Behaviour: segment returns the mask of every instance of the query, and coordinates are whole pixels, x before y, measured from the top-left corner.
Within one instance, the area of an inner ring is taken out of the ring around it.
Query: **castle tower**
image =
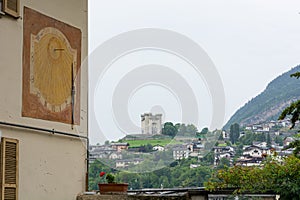
[[[141,128],[142,134],[150,134],[152,135],[161,134],[162,130],[162,114],[158,114],[152,115],[152,113],[145,113],[141,115]]]

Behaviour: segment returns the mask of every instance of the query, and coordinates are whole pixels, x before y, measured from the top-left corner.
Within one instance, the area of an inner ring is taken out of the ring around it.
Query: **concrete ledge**
[[[126,194],[116,195],[118,194],[110,195],[104,195],[96,194],[94,195],[81,195],[77,196],[76,200],[128,200],[128,195]]]
[[[233,189],[231,188],[220,190],[213,192],[206,191],[204,188],[185,188],[163,189],[159,189],[150,189],[130,190],[125,194],[118,193],[101,195],[102,194],[83,194],[78,196],[76,200],[198,200],[219,199],[226,199],[229,197],[233,197]],[[262,200],[273,200],[278,199],[277,195],[271,192],[263,194],[239,194],[238,196],[242,197],[247,199],[258,198]]]
[[[167,195],[149,194],[139,194],[133,195],[121,194],[103,195],[98,194],[92,195],[79,195],[76,200],[190,200],[187,193],[178,195],[180,194]]]

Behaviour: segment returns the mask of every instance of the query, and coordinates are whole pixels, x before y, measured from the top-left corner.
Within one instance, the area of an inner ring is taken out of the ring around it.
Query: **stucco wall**
[[[24,6],[28,7],[53,18],[80,29],[82,33],[81,54],[82,61],[87,57],[87,0],[82,0],[20,0],[21,17],[18,20],[8,16],[2,16],[0,20],[0,89],[1,93],[0,98],[0,121],[25,125],[49,129],[53,129],[65,132],[87,136],[87,66],[81,67],[81,96],[80,126],[75,126],[73,130],[71,125],[67,124],[44,120],[22,117],[22,62],[23,40],[23,10]],[[76,199],[77,194],[83,191],[85,187],[86,157],[86,141],[74,138],[48,134],[37,131],[31,131],[18,128],[13,128],[0,125],[1,136],[18,139],[20,148],[19,159],[19,200],[33,200],[38,199],[49,200],[55,199],[72,200]]]
[[[79,192],[84,191],[85,179],[85,157],[86,155],[84,142],[78,139],[48,134],[23,130],[19,130],[12,128],[7,128],[1,127],[2,136],[16,138],[19,140],[19,157],[20,161],[19,178],[19,200],[48,200],[59,199],[74,200]]]

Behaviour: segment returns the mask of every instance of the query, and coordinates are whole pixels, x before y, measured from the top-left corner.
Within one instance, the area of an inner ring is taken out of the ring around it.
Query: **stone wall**
[[[219,195],[197,194],[190,194],[187,192],[183,193],[165,194],[137,194],[133,195],[123,194],[101,195],[97,194],[93,195],[79,195],[76,200],[211,200],[222,199],[226,199],[228,198],[228,194],[223,195]],[[247,197],[250,199],[252,197],[258,198],[262,200],[274,200],[276,199],[276,195],[268,194],[264,195],[244,195],[244,198]]]

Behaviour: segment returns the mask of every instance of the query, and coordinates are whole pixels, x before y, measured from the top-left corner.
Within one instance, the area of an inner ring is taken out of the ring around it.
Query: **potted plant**
[[[98,184],[99,188],[100,194],[104,194],[119,193],[126,193],[128,189],[128,184],[126,183],[115,183],[115,176],[109,173],[107,174],[104,172],[100,172],[100,177],[103,177],[106,181],[106,183],[100,183]]]

